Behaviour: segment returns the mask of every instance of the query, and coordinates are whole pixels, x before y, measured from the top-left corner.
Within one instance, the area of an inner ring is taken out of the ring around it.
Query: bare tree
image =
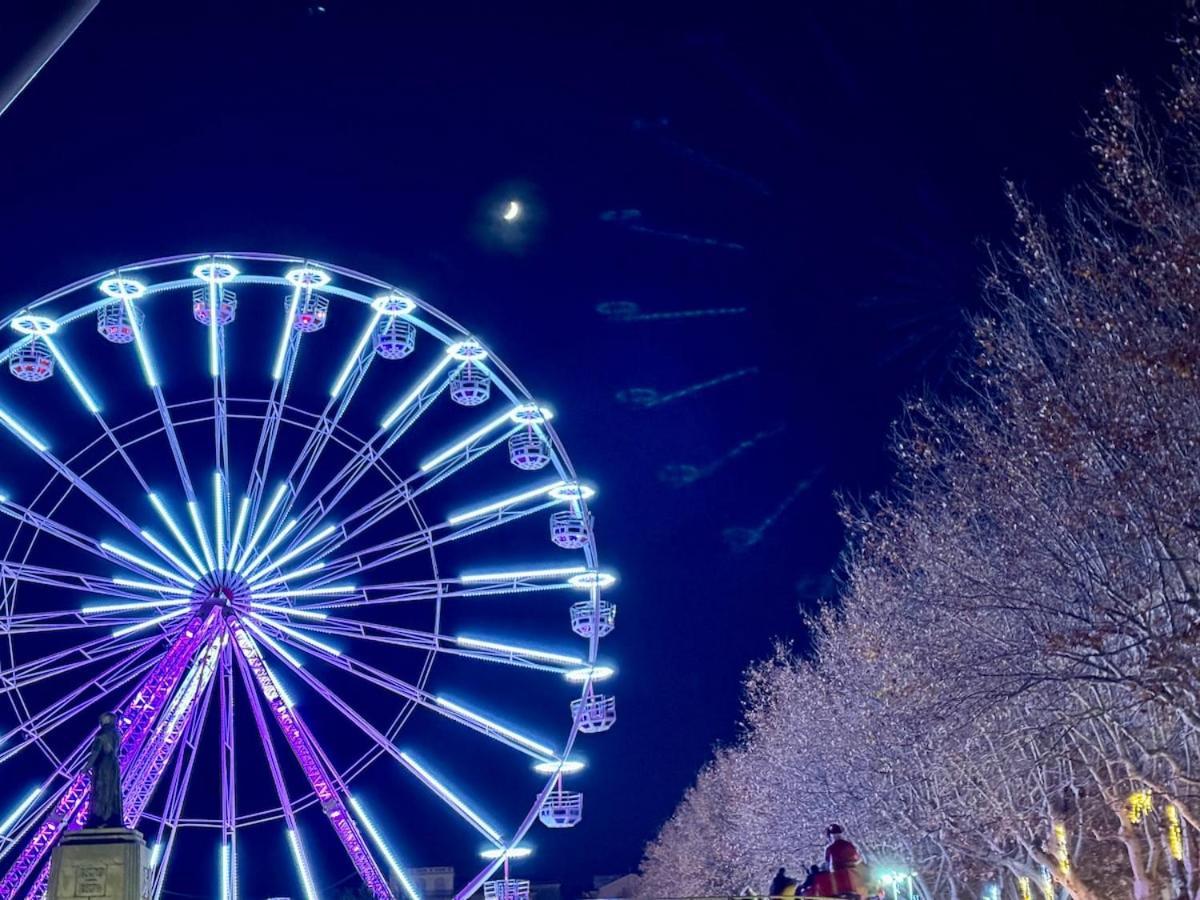
[[[1008,900],[1200,898],[1200,232],[1200,49],[1182,40],[1180,62],[1160,113],[1149,108],[1125,79],[1114,83],[1089,131],[1099,170],[1094,185],[1070,198],[1053,227],[1012,187],[1016,249],[996,256],[985,282],[990,310],[975,323],[973,348],[954,396],[913,400],[895,436],[898,477],[891,493],[843,511],[850,538],[838,602],[811,622],[816,650],[805,660],[783,647],[747,673],[742,738],[718,752],[650,847],[643,864],[645,895],[729,894],[749,883],[763,888],[777,865],[798,867],[816,857],[825,824],[847,824],[873,863],[916,871],[923,894],[957,900],[996,884]]]

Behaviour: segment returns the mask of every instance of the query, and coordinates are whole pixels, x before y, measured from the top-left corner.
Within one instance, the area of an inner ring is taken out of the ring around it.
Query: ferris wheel
[[[612,727],[616,702],[600,683],[614,674],[599,645],[615,626],[616,606],[601,596],[616,579],[598,564],[589,501],[595,489],[577,476],[551,424],[552,409],[533,398],[482,341],[412,294],[348,269],[279,254],[185,254],[124,266],[55,290],[0,321],[10,338],[0,356],[15,378],[0,390],[0,542],[0,786],[0,897],[45,896],[50,850],[65,832],[83,827],[88,815],[87,751],[101,711],[117,711],[125,823],[146,835],[149,896],[181,888],[229,899],[265,859],[292,861],[278,872],[280,889],[314,900],[350,863],[374,897],[420,899],[410,866],[438,862],[422,855],[467,846],[482,862],[457,895],[519,900],[530,890],[509,866],[531,851],[525,835],[535,823],[559,830],[581,822],[584,796],[569,783],[585,766],[576,738]],[[195,872],[196,859],[214,861],[207,876]]]

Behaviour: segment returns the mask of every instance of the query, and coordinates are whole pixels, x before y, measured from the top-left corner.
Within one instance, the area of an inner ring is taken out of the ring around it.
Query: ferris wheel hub
[[[196,585],[192,594],[192,605],[199,611],[206,612],[214,607],[229,610],[240,609],[248,604],[251,591],[245,579],[237,573],[226,571],[213,571],[204,576]]]

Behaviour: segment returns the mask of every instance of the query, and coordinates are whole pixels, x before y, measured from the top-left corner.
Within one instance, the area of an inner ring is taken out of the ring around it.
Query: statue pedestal
[[[66,832],[52,852],[47,900],[145,900],[148,885],[145,877],[146,851],[143,836],[136,830],[124,828],[97,828]]]

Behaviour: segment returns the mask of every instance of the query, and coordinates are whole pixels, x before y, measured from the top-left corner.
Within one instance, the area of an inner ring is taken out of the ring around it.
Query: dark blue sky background
[[[586,822],[524,869],[533,876],[583,883],[594,873],[629,871],[716,742],[735,737],[741,671],[779,636],[804,641],[798,613],[825,592],[842,543],[834,493],[865,495],[888,484],[888,429],[906,392],[944,384],[947,360],[963,335],[962,314],[976,307],[983,243],[1008,239],[1002,179],[1010,176],[1053,211],[1063,191],[1088,173],[1084,112],[1115,73],[1125,70],[1151,91],[1169,70],[1176,3],[908,3],[423,5],[327,0],[324,14],[304,2],[105,2],[0,123],[1,303],[6,311],[61,284],[120,263],[195,249],[262,250],[323,258],[405,285],[488,339],[532,392],[561,409],[560,431],[578,469],[602,487],[596,519],[602,558],[621,572],[619,627],[607,651],[620,662],[618,728],[588,745]],[[53,15],[10,0],[0,11],[0,70],[10,67]],[[649,311],[747,305],[748,316],[618,324],[596,313],[597,303],[631,300]],[[780,426],[784,430],[705,479],[677,489],[658,477],[665,464],[707,464],[753,434]],[[668,392],[749,366],[758,373],[649,410],[619,404],[614,395],[633,386]],[[751,547],[734,553],[722,532],[759,525],[806,478],[813,482]],[[606,209],[639,209],[642,227],[741,245],[740,250],[630,230],[599,218]],[[512,195],[526,201],[531,216],[518,230],[499,228],[494,204]]]

